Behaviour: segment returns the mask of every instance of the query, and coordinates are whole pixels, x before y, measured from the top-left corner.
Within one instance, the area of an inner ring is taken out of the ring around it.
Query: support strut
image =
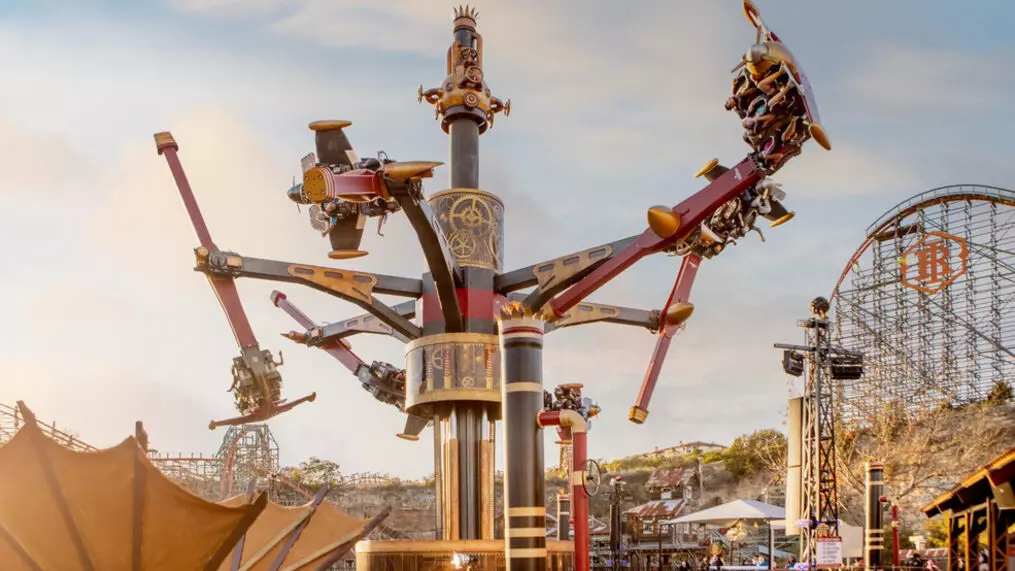
[[[646,420],[648,413],[648,406],[660,374],[673,337],[682,327],[693,311],[693,306],[689,302],[690,293],[701,261],[701,257],[693,253],[685,256],[670,294],[660,313],[660,326],[659,335],[636,402],[629,412],[629,420],[640,425]]]

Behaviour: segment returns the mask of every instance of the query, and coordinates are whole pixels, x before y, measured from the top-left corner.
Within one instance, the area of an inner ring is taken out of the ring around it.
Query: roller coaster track
[[[0,403],[0,444],[5,443],[12,438],[25,422],[19,410],[15,407]],[[82,451],[96,451],[97,448],[84,442],[74,435],[56,428],[55,423],[36,422],[47,436],[62,445],[73,450]]]

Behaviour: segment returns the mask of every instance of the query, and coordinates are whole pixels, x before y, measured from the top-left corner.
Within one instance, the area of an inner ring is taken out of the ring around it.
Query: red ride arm
[[[547,305],[556,317],[560,317],[591,294],[645,256],[658,252],[684,239],[718,208],[764,178],[764,173],[758,169],[753,160],[748,157],[693,195],[671,209],[679,216],[680,222],[679,230],[669,238],[660,237],[649,228],[636,241],[609,259],[584,278],[550,301]]]
[[[159,154],[164,155],[166,159],[201,245],[211,251],[217,250],[178,157],[177,152],[179,147],[169,132],[162,132],[154,135]],[[244,310],[233,279],[207,276],[209,282],[226,316],[237,343],[242,348],[257,346],[257,341]]]
[[[676,303],[688,303],[690,294],[701,259],[699,255],[691,253],[684,257],[677,277],[667,300],[661,311],[659,335],[636,402],[630,411],[629,418],[632,422],[643,423],[648,413],[648,406],[658,379],[673,337],[681,327],[682,323],[674,325],[667,322],[666,317],[667,309]]]
[[[337,340],[318,346],[340,362],[355,375],[360,367],[366,365],[356,354],[352,352],[350,346],[342,340]],[[285,294],[276,290],[272,292],[271,299],[275,306],[280,308],[307,330],[315,329],[319,327],[316,323],[297,307],[288,300]]]

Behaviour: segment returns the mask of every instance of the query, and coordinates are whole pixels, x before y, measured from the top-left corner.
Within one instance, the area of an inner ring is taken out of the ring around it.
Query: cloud
[[[174,9],[187,13],[197,13],[211,15],[237,17],[252,17],[272,13],[285,5],[284,0],[167,0]]]
[[[66,198],[69,183],[88,174],[88,165],[84,162],[75,148],[61,134],[43,129],[31,128],[0,116],[0,164],[0,217],[13,202],[26,203],[56,197]]]
[[[999,69],[1004,69],[1008,60],[999,54],[936,50],[911,46],[881,45],[868,51],[867,60],[841,78],[842,87],[862,105],[871,105],[883,112],[895,113],[924,114],[931,113],[953,115],[999,108],[1007,105],[1013,85]]]
[[[918,187],[925,182],[918,169],[909,168],[908,164],[894,163],[891,151],[884,153],[850,142],[839,144],[833,139],[832,151],[826,151],[812,142],[806,144],[805,153],[794,159],[774,177],[784,184],[789,195],[813,197],[817,194],[840,197],[844,196],[895,193],[900,189],[910,189]]]
[[[689,7],[649,7],[635,11],[610,5],[591,4],[582,12],[530,1],[508,6],[479,2],[479,27],[485,41],[485,65],[493,93],[507,99],[522,87],[543,86],[538,94],[518,102],[516,128],[550,133],[560,128],[569,129],[599,122],[588,118],[607,109],[644,116],[646,122],[663,123],[672,132],[706,125],[701,115],[707,108],[720,115],[728,86],[727,71],[752,36],[738,9],[713,5]],[[305,0],[262,16],[263,26],[269,33],[328,47],[351,47],[400,52],[440,59],[451,38],[447,5],[441,2],[400,0],[381,4],[353,1]],[[186,0],[187,10],[220,13],[221,0]],[[695,21],[698,25],[681,27],[680,33],[673,33],[673,21]],[[580,130],[567,139],[582,139]],[[730,21],[740,22],[743,28],[727,25]]]

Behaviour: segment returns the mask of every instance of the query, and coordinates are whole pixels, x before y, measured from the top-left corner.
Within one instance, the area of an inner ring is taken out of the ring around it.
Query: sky
[[[25,401],[43,420],[54,420],[97,446],[116,444],[143,419],[155,449],[212,454],[223,435],[206,424],[233,414],[229,369],[237,348],[209,286],[192,268],[195,237],[164,160],[156,152],[151,134],[171,129],[180,146],[180,156],[218,246],[250,256],[328,265],[328,246],[284,196],[314,140],[306,124],[317,119],[350,119],[348,134],[362,157],[383,150],[398,160],[446,160],[448,144],[429,106],[416,104],[416,88],[440,85],[451,32],[451,3],[429,0],[137,0],[6,0],[0,4],[0,240],[5,278],[0,283],[0,402]],[[582,382],[604,408],[591,433],[591,454],[606,459],[699,439],[727,444],[746,431],[782,427],[788,386],[774,342],[800,342],[803,332],[795,325],[814,296],[827,295],[869,223],[901,200],[932,187],[965,182],[1015,188],[1014,93],[1015,5],[1003,0],[855,2],[758,1],[760,12],[802,63],[810,78],[833,149],[830,153],[811,143],[777,175],[798,217],[786,225],[751,237],[702,265],[692,297],[697,311],[673,345],[644,426],[626,421],[655,341],[648,331],[601,324],[554,332],[546,338],[545,383]],[[723,109],[733,67],[755,37],[736,0],[478,2],[486,78],[494,94],[512,102],[512,113],[482,137],[480,186],[506,201],[506,270],[642,232],[648,206],[677,203],[703,186],[692,175],[713,156],[733,165],[746,154],[737,117]],[[347,473],[373,471],[418,478],[431,472],[432,445],[395,439],[403,421],[396,409],[377,403],[329,356],[280,338],[294,324],[267,299],[276,287],[318,321],[335,321],[357,314],[359,308],[306,288],[246,280],[238,287],[262,347],[285,351],[284,392],[292,399],[316,390],[318,400],[269,421],[286,465],[315,456],[338,462]],[[588,300],[657,309],[667,297],[680,259],[660,255],[644,260]],[[415,276],[425,271],[422,256],[405,218],[394,216],[383,237],[365,234],[366,258],[342,263],[348,269]],[[403,346],[391,337],[353,337],[353,347],[364,359],[403,363]],[[448,172],[442,166],[424,188],[430,193],[446,188]]]

